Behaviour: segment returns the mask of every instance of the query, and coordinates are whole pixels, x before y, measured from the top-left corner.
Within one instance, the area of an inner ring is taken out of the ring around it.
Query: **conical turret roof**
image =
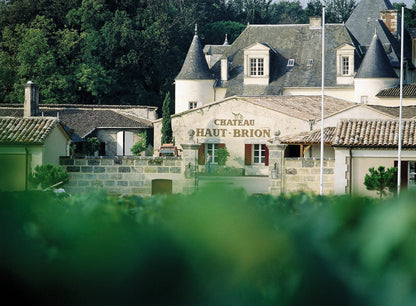
[[[398,77],[393,68],[380,41],[376,35],[374,35],[372,41],[368,50],[367,51],[359,69],[357,73],[356,78],[398,78]]]
[[[195,34],[181,70],[175,79],[189,80],[202,79],[213,79],[212,73],[210,71],[203,52],[203,49],[196,30],[195,29]]]

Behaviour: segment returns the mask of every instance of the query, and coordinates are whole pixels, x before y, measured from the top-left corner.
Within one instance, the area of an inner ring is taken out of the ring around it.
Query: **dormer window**
[[[295,62],[294,63],[294,59],[289,59],[287,65],[289,67],[293,67]]]
[[[313,66],[313,59],[308,59],[307,64],[308,68],[309,67]]]
[[[337,85],[352,85],[354,82],[354,60],[355,46],[345,43],[340,46],[337,49]]]
[[[250,58],[250,76],[263,76],[264,74],[264,58]]]
[[[244,50],[244,84],[267,85],[269,84],[270,64],[270,48],[267,44],[263,43],[255,43]]]

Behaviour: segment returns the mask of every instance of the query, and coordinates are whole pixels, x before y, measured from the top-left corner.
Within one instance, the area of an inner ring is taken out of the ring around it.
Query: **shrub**
[[[63,170],[60,166],[56,166],[49,164],[39,165],[35,167],[34,172],[29,174],[29,180],[33,188],[37,188],[40,185],[44,189],[48,188],[57,184],[61,182],[65,184],[69,180],[67,172]]]
[[[146,130],[138,134],[139,138],[140,136],[140,140],[135,143],[131,149],[131,151],[134,155],[138,156],[142,152],[146,150],[147,148],[146,144],[147,136]]]
[[[224,166],[227,160],[230,155],[227,149],[225,148],[218,148],[217,152],[218,158],[218,164],[223,166],[223,164]]]
[[[88,156],[89,155],[94,155],[96,151],[98,151],[100,148],[101,143],[100,142],[97,137],[92,137],[87,139],[86,148]]]
[[[367,190],[374,190],[378,192],[380,199],[387,194],[387,190],[394,193],[397,186],[397,167],[392,167],[387,169],[383,166],[379,166],[377,170],[373,167],[369,169],[370,174],[366,174],[364,184]]]

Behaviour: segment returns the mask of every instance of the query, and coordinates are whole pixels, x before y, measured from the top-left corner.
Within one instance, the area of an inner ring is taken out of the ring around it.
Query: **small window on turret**
[[[313,66],[313,59],[308,59],[307,64],[308,68],[309,67]]]
[[[293,67],[294,65],[294,59],[289,59],[287,65],[289,67]]]
[[[189,102],[189,109],[193,109],[197,107],[197,102],[191,101],[193,102]]]

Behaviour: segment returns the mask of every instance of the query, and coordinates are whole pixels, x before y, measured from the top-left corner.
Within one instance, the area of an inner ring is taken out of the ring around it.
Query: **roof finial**
[[[195,35],[198,35],[197,30],[197,22],[195,25]]]
[[[229,45],[228,40],[228,36],[229,35],[225,34],[225,40],[223,44],[224,46],[228,46]]]

